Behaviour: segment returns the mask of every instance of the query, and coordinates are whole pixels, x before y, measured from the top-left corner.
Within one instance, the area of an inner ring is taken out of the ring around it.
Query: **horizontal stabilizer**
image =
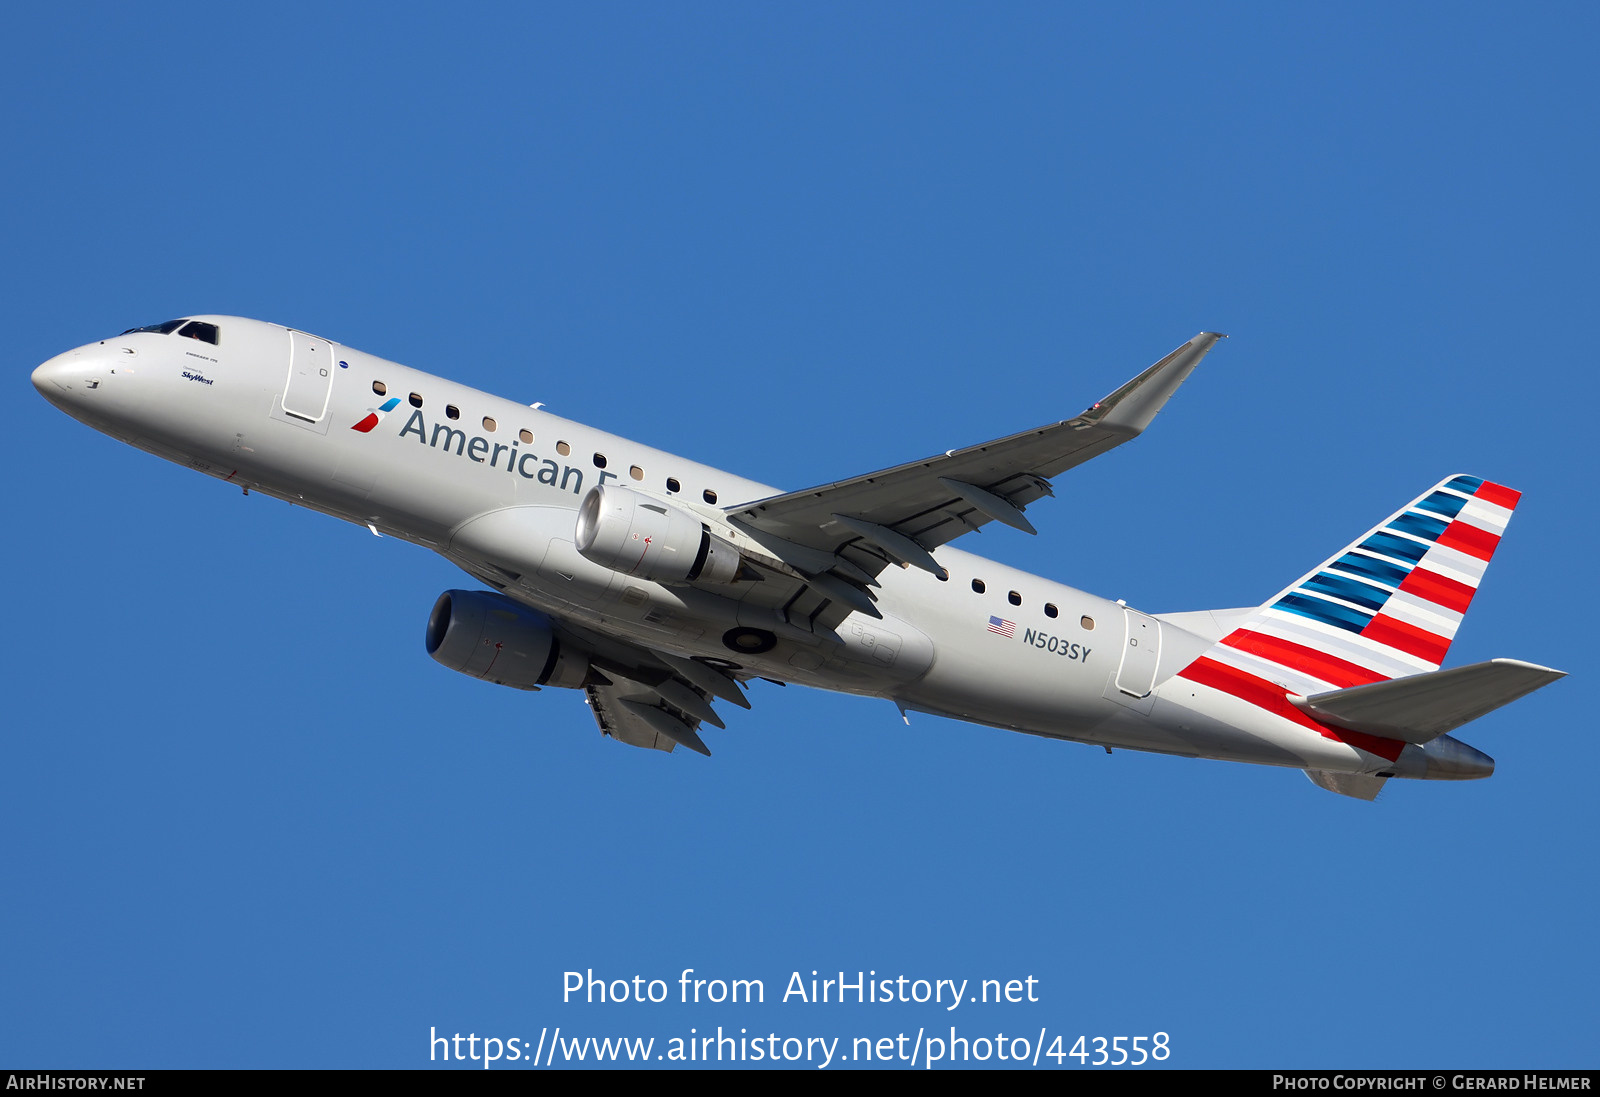
[[[1317,719],[1336,726],[1421,745],[1564,676],[1563,672],[1515,660],[1497,659],[1491,661],[1300,697],[1289,698],[1296,707]]]
[[[1318,786],[1334,793],[1366,801],[1374,801],[1381,791],[1387,778],[1375,776],[1344,773],[1315,769],[1308,769],[1304,771],[1309,779]]]

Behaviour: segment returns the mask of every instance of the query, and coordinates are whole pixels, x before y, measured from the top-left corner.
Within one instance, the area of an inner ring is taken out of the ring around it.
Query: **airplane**
[[[1151,614],[957,550],[949,543],[993,521],[1034,534],[1026,509],[1052,495],[1052,479],[1140,434],[1223,334],[1201,332],[1076,417],[848,479],[788,493],[278,324],[201,314],[132,330],[55,356],[32,371],[34,387],[59,410],[110,436],[233,485],[301,505],[434,550],[490,589],[453,589],[439,595],[425,623],[426,653],[451,670],[514,689],[581,689],[602,735],[635,747],[710,753],[700,730],[725,727],[715,702],[750,709],[745,684],[756,678],[891,700],[898,708],[1088,745],[1297,768],[1324,790],[1372,801],[1390,779],[1455,780],[1489,777],[1495,762],[1449,732],[1563,676],[1561,671],[1506,658],[1441,670],[1449,646],[1521,495],[1474,475],[1448,476],[1256,607]]]

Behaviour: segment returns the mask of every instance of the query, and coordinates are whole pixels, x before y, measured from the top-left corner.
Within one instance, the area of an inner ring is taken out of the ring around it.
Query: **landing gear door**
[[[1131,609],[1124,608],[1126,628],[1122,656],[1116,678],[1116,685],[1120,692],[1134,698],[1144,698],[1150,694],[1154,686],[1160,654],[1160,623],[1152,617]]]
[[[284,414],[312,423],[320,422],[326,413],[331,390],[333,369],[333,347],[327,340],[290,330],[291,354],[287,381],[282,400]]]

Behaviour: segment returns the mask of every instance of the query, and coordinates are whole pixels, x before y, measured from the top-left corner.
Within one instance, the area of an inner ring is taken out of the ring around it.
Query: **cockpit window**
[[[219,330],[217,325],[211,323],[198,321],[191,321],[178,332],[179,335],[199,340],[215,345],[219,345]]]
[[[146,333],[169,334],[177,331],[180,335],[216,345],[220,344],[220,332],[217,325],[196,320],[175,319],[159,324],[130,329],[122,334]]]
[[[177,319],[154,325],[130,329],[121,334],[146,333],[170,334],[186,322],[182,319]]]

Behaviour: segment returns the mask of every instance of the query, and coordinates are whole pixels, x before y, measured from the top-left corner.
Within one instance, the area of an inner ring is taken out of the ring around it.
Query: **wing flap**
[[[676,740],[662,734],[656,727],[624,706],[616,695],[614,687],[590,686],[585,689],[588,704],[602,733],[630,746],[671,752],[677,745]]]
[[[1421,745],[1565,676],[1563,672],[1516,660],[1500,659],[1290,699],[1305,713],[1336,726]]]
[[[709,665],[645,648],[563,622],[562,629],[590,651],[593,670],[584,688],[589,706],[602,733],[628,745],[670,752],[680,745],[709,756],[710,752],[697,732],[702,723],[726,727],[710,703],[715,696],[748,709],[750,705],[737,681]]]

